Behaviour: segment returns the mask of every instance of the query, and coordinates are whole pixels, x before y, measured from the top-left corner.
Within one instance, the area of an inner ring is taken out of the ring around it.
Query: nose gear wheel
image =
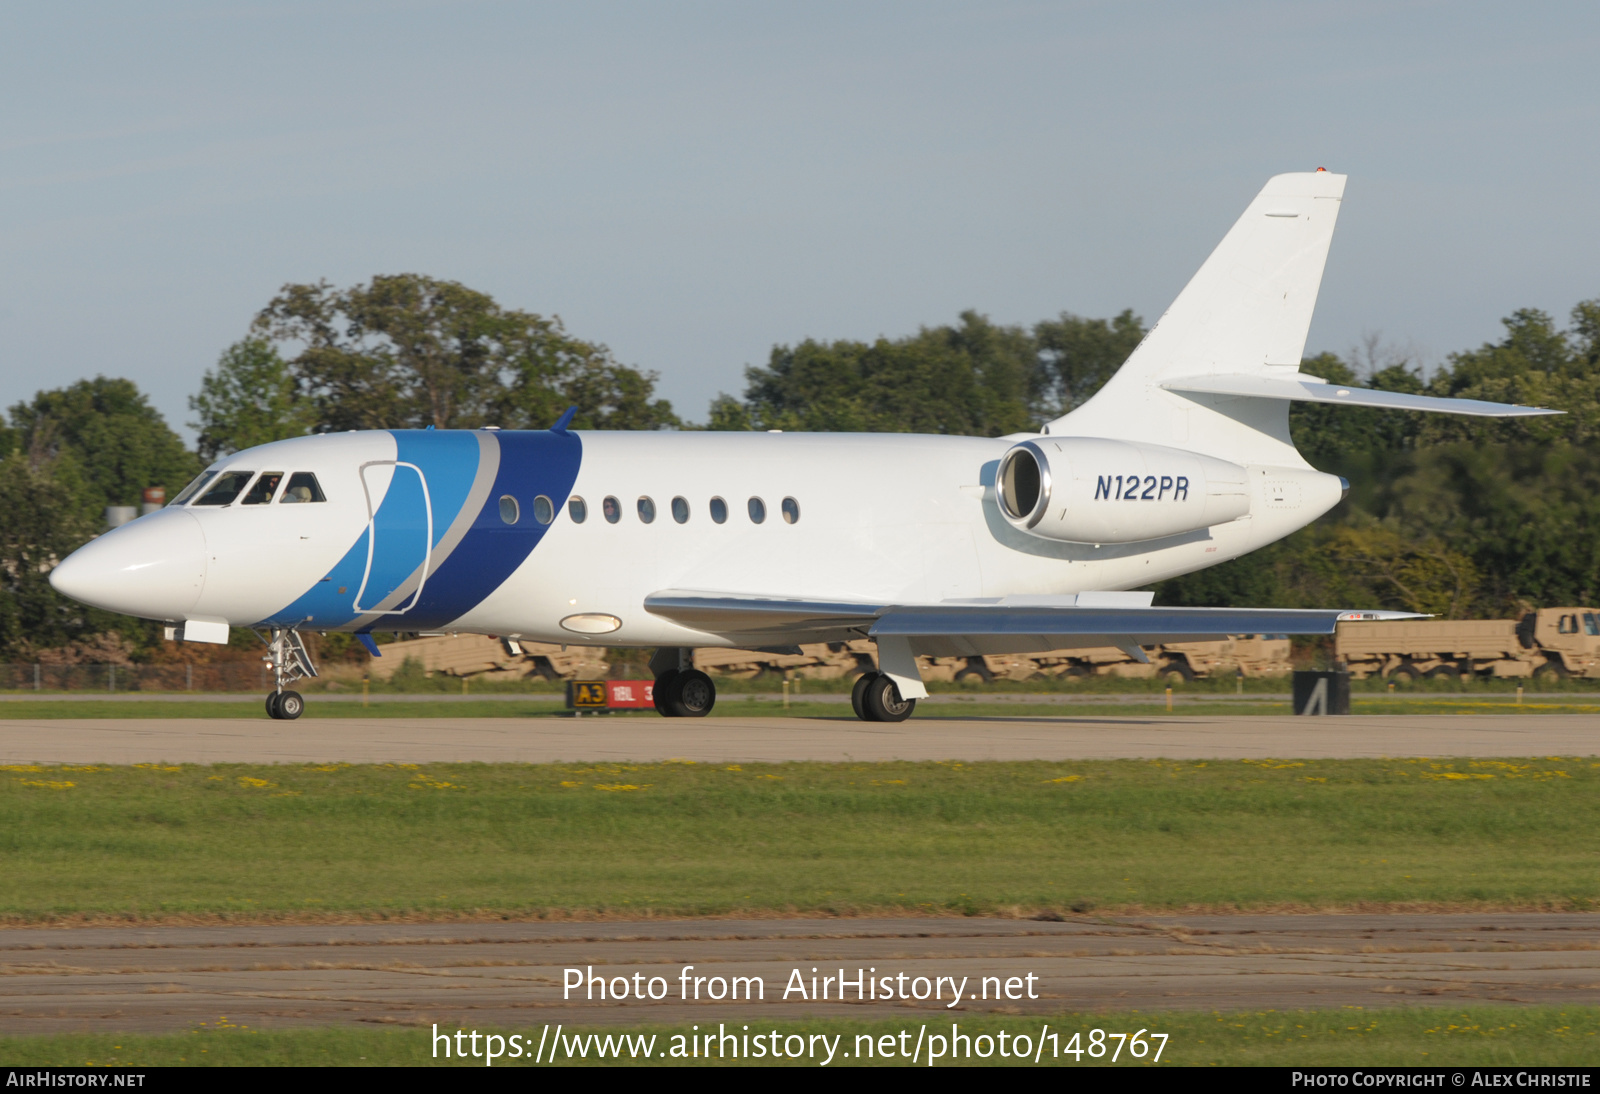
[[[316,678],[318,673],[297,628],[275,628],[270,629],[270,636],[258,634],[267,645],[267,653],[263,658],[274,678],[275,689],[266,699],[266,711],[270,718],[277,720],[294,720],[302,715],[304,708],[304,698],[297,692],[286,686],[302,678]]]

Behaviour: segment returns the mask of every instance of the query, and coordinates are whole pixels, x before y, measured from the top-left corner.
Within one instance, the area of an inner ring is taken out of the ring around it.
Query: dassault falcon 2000
[[[222,457],[162,509],[95,539],[53,569],[53,586],[83,603],[168,623],[188,641],[225,642],[233,625],[260,633],[277,684],[266,705],[273,718],[297,718],[304,702],[288,685],[316,673],[300,632],[353,631],[376,654],[371,631],[471,632],[505,639],[653,648],[656,706],[666,716],[703,716],[713,707],[714,683],[688,659],[693,646],[775,649],[866,636],[876,642],[878,669],[857,681],[853,706],[863,720],[901,721],[925,694],[916,655],[969,655],[1115,645],[1143,661],[1142,645],[1243,633],[1331,633],[1337,620],[1401,613],[1156,607],[1141,586],[1245,555],[1308,524],[1340,501],[1349,484],[1309,466],[1289,438],[1289,401],[1507,417],[1552,410],[1336,386],[1298,370],[1347,178],[1321,170],[1273,177],[1113,378],[1085,404],[1034,433],[995,438],[884,434],[571,431],[571,410],[547,430],[378,430],[296,437]]]

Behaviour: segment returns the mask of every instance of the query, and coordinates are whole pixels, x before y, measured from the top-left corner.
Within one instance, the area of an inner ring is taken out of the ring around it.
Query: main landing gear
[[[898,687],[889,676],[881,672],[871,671],[859,677],[852,691],[851,701],[856,716],[864,721],[887,722],[901,722],[910,717],[916,705],[916,698],[907,699],[902,698]]]
[[[659,650],[651,659],[650,669],[656,675],[652,692],[655,709],[665,717],[704,717],[713,709],[716,697],[715,685],[708,675],[692,667],[689,649],[666,647]]]
[[[272,628],[269,637],[262,636],[267,645],[267,653],[263,658],[274,676],[275,690],[267,696],[265,707],[269,717],[278,720],[294,720],[302,715],[304,708],[304,698],[297,692],[285,686],[301,678],[316,678],[318,673],[296,628]]]

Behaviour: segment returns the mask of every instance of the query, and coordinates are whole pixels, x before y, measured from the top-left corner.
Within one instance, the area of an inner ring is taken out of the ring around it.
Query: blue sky
[[[339,286],[398,271],[458,280],[515,307],[562,316],[569,330],[661,375],[660,390],[692,421],[779,342],[905,334],[975,308],[1004,323],[1133,308],[1153,322],[1269,174],[1324,166],[1352,175],[1308,351],[1346,351],[1372,331],[1435,360],[1499,335],[1499,318],[1522,306],[1565,312],[1600,291],[1600,7],[1592,4],[1318,3],[365,3],[8,4],[0,14],[0,405],[96,372],[134,378],[178,428],[203,373],[283,283],[325,278]]]

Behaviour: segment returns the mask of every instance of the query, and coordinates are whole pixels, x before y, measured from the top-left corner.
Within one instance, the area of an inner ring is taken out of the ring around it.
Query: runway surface
[[[693,760],[707,762],[938,760],[1048,760],[1138,758],[1347,758],[1397,756],[1588,756],[1600,753],[1600,716],[1592,715],[1363,715],[1323,718],[1264,716],[915,718],[900,724],[867,724],[846,717],[737,717],[665,720],[656,717],[315,719],[281,722],[253,718],[0,720],[0,763],[277,762],[552,762]]]
[[[256,1028],[362,1023],[534,1029],[548,1023],[706,1023],[792,1020],[809,1014],[903,1019],[910,1024],[995,1012],[1020,1015],[1066,1011],[1368,1007],[1481,1003],[1600,1004],[1600,914],[1432,915],[1178,916],[1057,922],[956,918],[285,926],[0,929],[0,1015],[7,1033],[180,1030],[220,1020]],[[856,1002],[853,986],[842,1003],[831,985],[828,1001],[782,997],[797,968],[810,995],[813,966],[819,975],[896,977],[895,992],[927,989],[914,978],[952,977],[968,989],[953,1009],[951,981],[941,982],[942,999]],[[563,999],[565,969],[648,984],[659,975],[660,1001]],[[706,978],[759,977],[766,997],[751,1001],[685,1000],[680,996],[683,966]],[[1017,999],[995,999],[1012,977]],[[985,976],[990,999],[976,998]]]

